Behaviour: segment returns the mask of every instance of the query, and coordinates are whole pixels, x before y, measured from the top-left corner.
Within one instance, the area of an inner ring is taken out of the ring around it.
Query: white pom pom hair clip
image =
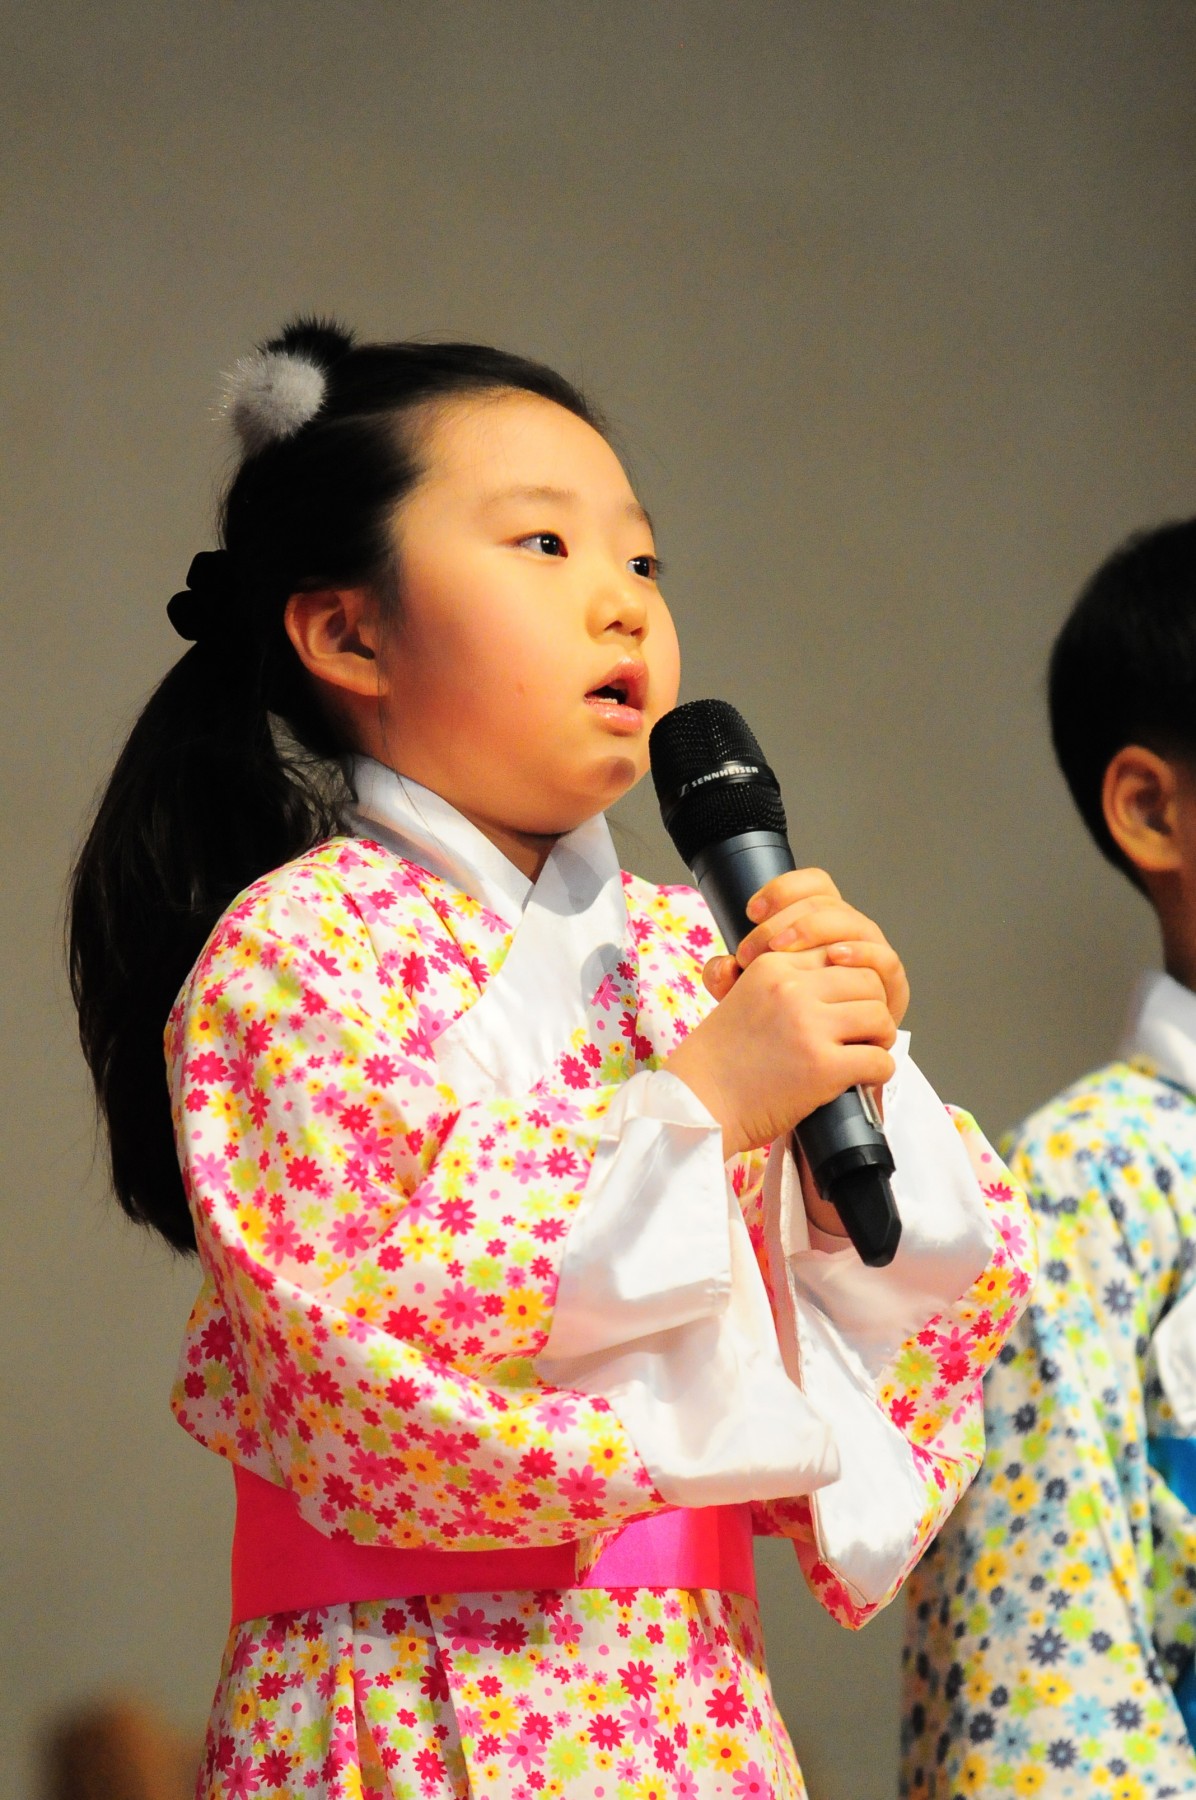
[[[326,393],[326,371],[303,353],[281,350],[264,350],[241,358],[226,379],[223,408],[247,454],[254,454],[272,443],[293,435],[319,411]]]

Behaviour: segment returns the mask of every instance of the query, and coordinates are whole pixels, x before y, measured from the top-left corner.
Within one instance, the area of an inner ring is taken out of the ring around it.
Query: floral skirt
[[[706,1590],[573,1590],[563,1592],[447,1595],[343,1605],[261,1619],[234,1627],[226,1650],[197,1791],[199,1800],[240,1800],[246,1796],[312,1796],[341,1800],[803,1800],[805,1789],[765,1671],[756,1603],[737,1595]]]

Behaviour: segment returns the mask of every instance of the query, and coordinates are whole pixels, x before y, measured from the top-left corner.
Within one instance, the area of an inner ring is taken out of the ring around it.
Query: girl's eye
[[[537,554],[549,557],[567,557],[568,552],[563,540],[558,534],[551,532],[537,532],[519,541],[519,546],[528,548]]]
[[[654,581],[658,580],[662,574],[663,566],[659,558],[653,554],[644,554],[631,559],[629,565],[633,573],[642,578]]]

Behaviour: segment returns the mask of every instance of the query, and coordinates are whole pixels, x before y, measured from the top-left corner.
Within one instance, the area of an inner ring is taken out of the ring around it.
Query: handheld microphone
[[[733,951],[752,927],[745,910],[749,898],[770,879],[796,867],[786,834],[786,817],[777,781],[746,721],[732,705],[718,700],[698,700],[678,707],[658,720],[650,735],[651,770],[664,823],[683,860],[690,868],[729,948]],[[895,1163],[870,1094],[855,1086],[835,1100],[816,1108],[794,1132],[820,1193],[835,1207],[862,1260],[872,1267],[891,1263],[902,1233],[890,1183]]]

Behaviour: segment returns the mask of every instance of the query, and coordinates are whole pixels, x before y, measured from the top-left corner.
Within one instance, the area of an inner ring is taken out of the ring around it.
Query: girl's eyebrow
[[[489,508],[512,500],[546,500],[569,506],[578,503],[579,496],[575,490],[540,484],[520,484],[496,491],[486,496],[483,504]],[[650,514],[638,501],[632,500],[622,509],[625,516],[645,525],[650,531],[654,530]]]

